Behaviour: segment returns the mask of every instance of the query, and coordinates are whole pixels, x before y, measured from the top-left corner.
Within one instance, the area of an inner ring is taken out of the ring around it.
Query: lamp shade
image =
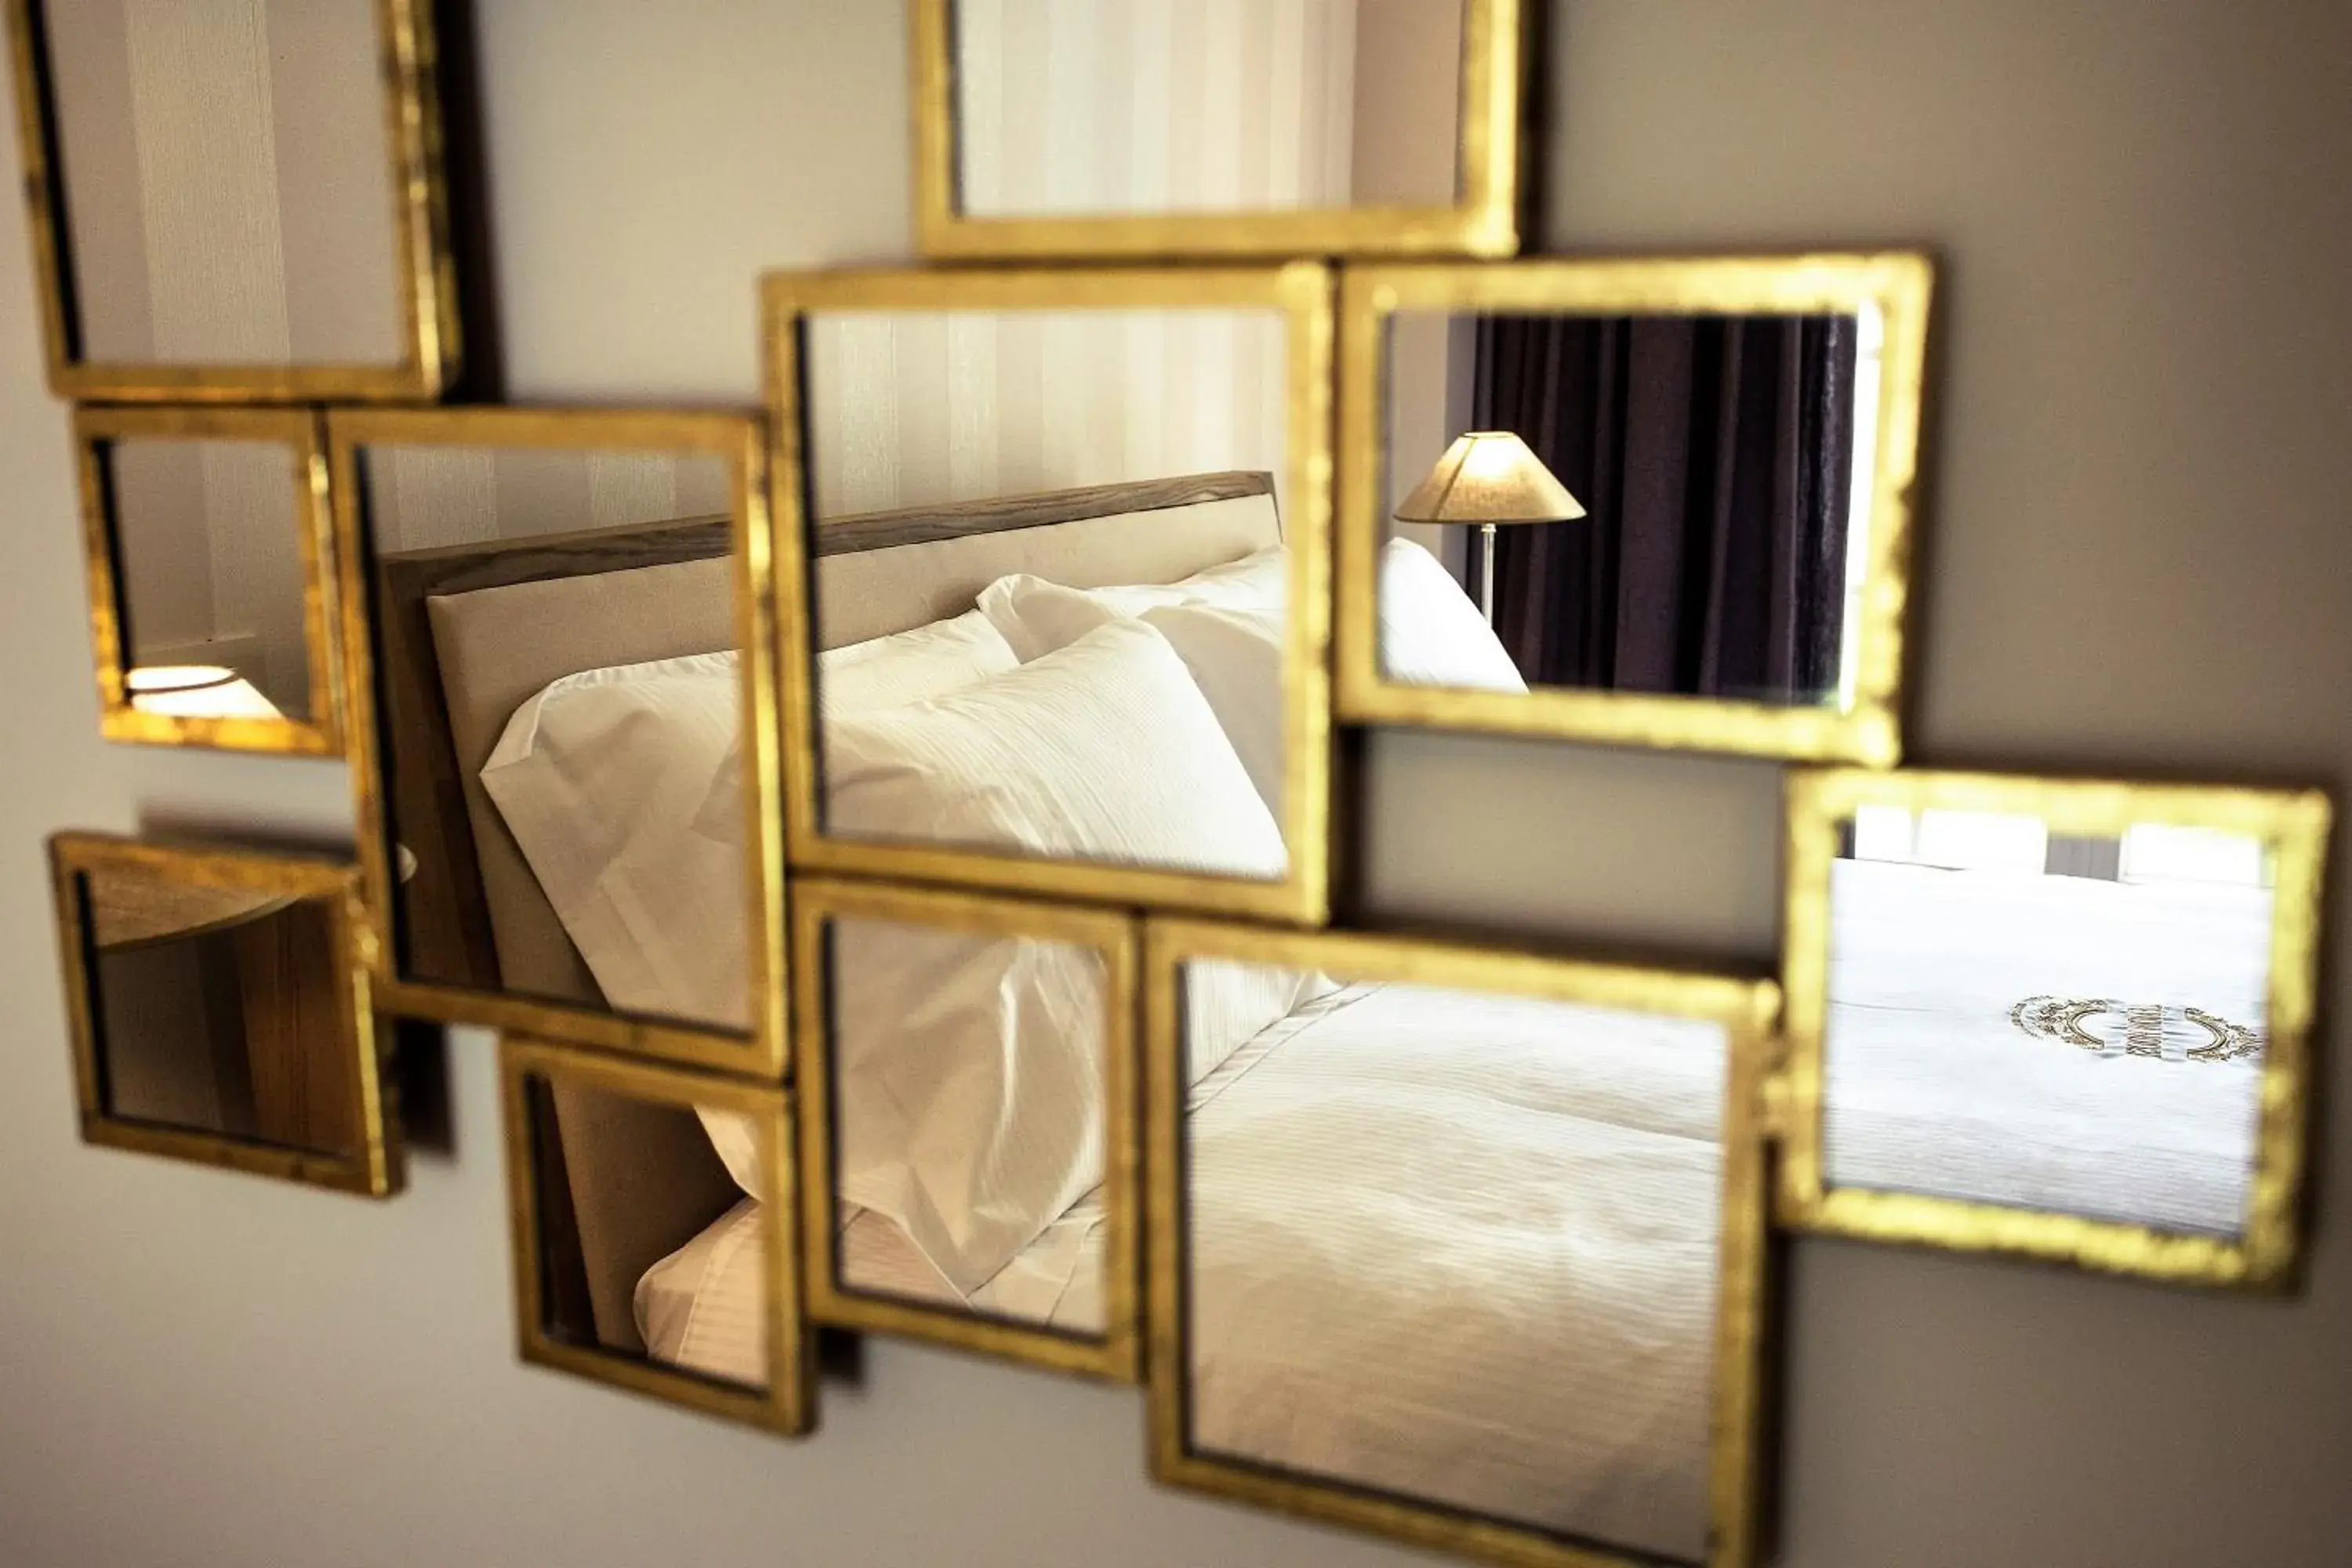
[[[1473,432],[1458,437],[1394,513],[1396,521],[1418,523],[1503,525],[1564,521],[1584,517],[1587,510],[1550,472],[1515,432]]]
[[[140,666],[126,671],[124,682],[132,708],[142,711],[191,717],[277,719],[284,715],[258,690],[225,666]]]

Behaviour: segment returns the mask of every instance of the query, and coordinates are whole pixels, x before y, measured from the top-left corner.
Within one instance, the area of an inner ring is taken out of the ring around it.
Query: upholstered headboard
[[[593,1000],[596,989],[479,783],[478,773],[515,709],[551,681],[575,671],[730,647],[734,638],[727,520],[709,517],[641,527],[487,542],[386,556],[380,566],[384,701],[394,832],[419,863],[399,900],[407,973],[420,979]],[[904,630],[965,611],[995,577],[1024,571],[1075,587],[1173,580],[1280,541],[1271,475],[1232,472],[1124,483],[828,520],[814,530],[816,646],[824,649]]]

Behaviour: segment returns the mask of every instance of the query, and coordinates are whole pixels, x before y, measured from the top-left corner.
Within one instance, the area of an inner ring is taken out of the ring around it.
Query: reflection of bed
[[[1714,1026],[1404,986],[1357,985],[1311,1000],[1262,1030],[1194,1087],[1188,1105],[1193,1440],[1204,1450],[1412,1493],[1570,1532],[1692,1559],[1703,1554],[1720,1191],[1724,1037]],[[1098,1233],[1050,1230],[1006,1271],[1033,1303],[1099,1277]],[[700,1371],[740,1378],[760,1366],[756,1339],[706,1343]],[[758,1254],[746,1249],[710,1297],[722,1300],[758,1277]],[[901,1291],[941,1300],[913,1262]],[[844,1264],[858,1268],[854,1235]]]
[[[2105,1055],[2021,1032],[2009,1017],[2015,1005],[2035,994],[2194,1006],[2259,1031],[2264,1024],[2272,895],[2265,889],[2212,884],[2134,884],[2080,877],[1953,871],[1905,864],[1843,859],[1833,862],[1831,990],[1824,1040],[1824,1173],[1832,1184],[1926,1193],[2226,1236],[2242,1229],[2259,1104],[2260,1058],[2206,1062]]]
[[[394,831],[421,862],[404,896],[412,964],[427,975],[566,997],[597,997],[595,981],[478,781],[479,771],[517,707],[560,676],[722,648],[733,641],[723,521],[696,520],[646,528],[475,545],[384,559],[384,648]],[[827,649],[916,627],[970,609],[981,588],[1010,573],[1029,573],[1076,587],[1174,580],[1280,540],[1270,475],[1223,472],[834,520],[816,531],[817,645]],[[563,1171],[545,1196],[562,1258],[551,1265],[551,1300],[573,1301],[572,1316],[613,1349],[640,1349],[632,1299],[652,1321],[742,1322],[737,1353],[763,1354],[754,1313],[739,1310],[755,1273],[719,1267],[742,1257],[740,1221],[691,1116],[651,1106],[590,1109],[559,1093],[539,1109],[543,1147],[562,1150]],[[1076,1210],[1041,1240],[1029,1273],[1011,1270],[985,1306],[1068,1322],[1100,1320],[1094,1279],[1073,1279],[1094,1222]],[[941,1288],[900,1232],[876,1215],[848,1214],[845,1246],[864,1274],[915,1293]],[[653,1351],[718,1367],[734,1352],[663,1345]],[[698,998],[670,995],[655,1010],[693,1017]]]

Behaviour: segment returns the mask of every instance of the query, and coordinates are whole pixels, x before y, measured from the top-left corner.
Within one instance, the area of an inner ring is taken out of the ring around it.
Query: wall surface
[[[1545,236],[1554,249],[1925,243],[1946,257],[1913,758],[2274,777],[2342,787],[2352,766],[2351,292],[2351,10],[2329,0],[2213,5],[1932,0],[1573,0],[1558,7]],[[53,827],[268,823],[332,836],[348,819],[337,767],[109,748],[96,739],[63,409],[42,392],[22,219],[0,208],[0,656],[9,673],[0,842],[0,1563],[35,1564],[770,1563],[1369,1567],[1413,1554],[1150,1487],[1137,1398],[886,1342],[867,1347],[862,1384],[828,1385],[822,1437],[790,1447],[515,1363],[491,1058],[478,1036],[451,1047],[449,1135],[386,1208],[78,1146],[38,841]],[[2309,1285],[2289,1301],[2214,1298],[2032,1268],[1814,1242],[1793,1247],[1787,1304],[1781,1561],[1803,1568],[2336,1564],[2352,1532],[2352,1252],[2343,1244],[2352,1161],[2324,1163]],[[516,397],[731,403],[756,395],[753,277],[763,267],[904,258],[909,231],[901,21],[894,5],[717,0],[504,0],[479,6],[505,353]],[[1775,944],[1776,776],[1769,767],[1681,757],[1383,734],[1370,745],[1369,903],[1529,933],[1767,959]],[[2347,1018],[2346,921],[2326,944],[2328,1013]],[[2329,1052],[2328,1133],[2352,1108],[2352,1052]]]

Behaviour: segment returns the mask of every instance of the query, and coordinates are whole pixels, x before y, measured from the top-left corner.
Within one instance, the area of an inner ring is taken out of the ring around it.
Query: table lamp
[[[1482,579],[1479,606],[1493,625],[1495,531],[1496,527],[1570,521],[1587,516],[1586,510],[1549,471],[1516,432],[1466,432],[1454,440],[1426,476],[1396,510],[1394,519],[1403,522],[1479,526],[1482,536]]]

